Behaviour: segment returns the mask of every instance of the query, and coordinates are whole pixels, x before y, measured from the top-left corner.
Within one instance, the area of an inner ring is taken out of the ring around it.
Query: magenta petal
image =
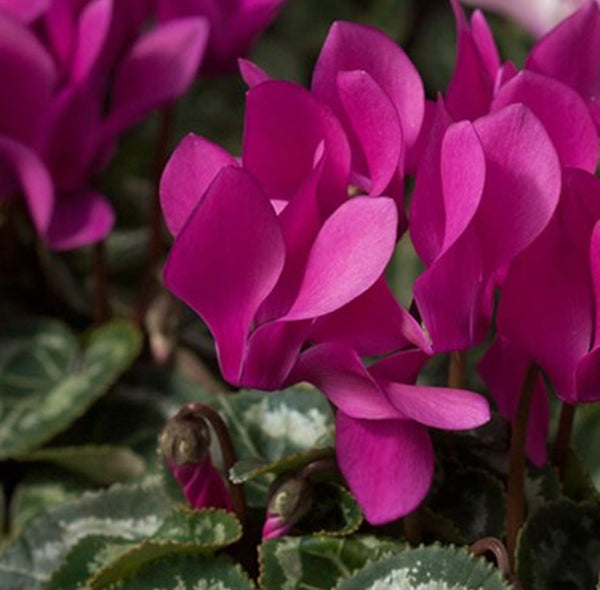
[[[242,78],[248,87],[251,88],[263,82],[270,80],[271,78],[265,71],[252,61],[241,58],[238,61],[238,67]]]
[[[297,359],[310,331],[311,322],[309,320],[300,322],[272,322],[261,326],[254,331],[248,341],[241,380],[244,387],[271,391],[283,388],[285,382]]]
[[[336,417],[336,452],[339,466],[368,521],[375,525],[390,522],[411,512],[422,502],[432,483],[434,464],[433,450],[427,429],[415,422],[396,420],[370,421],[353,418],[340,411]]]
[[[445,216],[445,230],[440,255],[453,245],[473,219],[481,200],[486,176],[486,167],[485,158],[481,144],[471,122],[464,121],[450,126],[443,139],[441,150],[441,170]]]
[[[38,233],[45,236],[49,226],[55,202],[54,190],[51,178],[47,169],[35,153],[23,145],[0,136],[0,162],[3,171],[9,175],[9,184],[15,184],[20,187],[28,207],[34,225]],[[3,197],[12,195],[2,195]]]
[[[28,24],[32,22],[42,15],[48,7],[50,0],[0,0],[0,8],[8,12],[22,22]]]
[[[499,413],[509,421],[514,422],[516,416],[519,400],[531,359],[523,350],[515,346],[504,338],[498,336],[494,341],[479,364],[478,371],[492,394],[498,406]],[[550,417],[547,391],[542,378],[538,376],[534,391],[527,430],[526,449],[527,455],[532,462],[538,466],[543,465],[547,460],[547,445]]]
[[[480,26],[476,37],[471,30],[458,0],[451,0],[452,5],[457,25],[457,54],[454,72],[445,95],[445,99],[448,110],[455,119],[474,119],[487,113],[492,99],[493,85],[495,73],[488,70],[488,66],[494,58],[490,51],[489,43],[478,45],[482,42]]]
[[[163,213],[167,227],[174,236],[178,234],[195,207],[219,172],[227,166],[238,166],[234,157],[220,147],[199,136],[188,134],[179,144],[167,163],[163,172],[160,182],[160,197]]]
[[[52,217],[51,224],[47,234],[47,239],[50,247],[55,250],[69,250],[94,243],[104,238],[110,231],[114,223],[114,212],[108,201],[99,193],[90,190],[66,194],[58,194]]]
[[[222,371],[225,378],[234,384],[238,384],[244,350],[254,316],[259,306],[274,286],[283,268],[285,254],[284,245],[275,214],[268,200],[251,176],[239,168],[226,167],[217,177],[175,240],[165,270],[165,281],[168,287],[196,311],[208,325],[215,337]]]
[[[598,134],[593,120],[585,102],[575,91],[555,79],[528,71],[522,71],[503,87],[493,102],[492,109],[497,110],[512,103],[524,103],[541,121],[553,142],[563,167],[572,167],[594,172],[598,161]]]
[[[409,223],[411,239],[419,256],[428,267],[439,255],[445,235],[445,219],[441,171],[441,150],[442,142],[446,132],[452,121],[440,97],[435,105],[430,131],[426,141],[422,140],[424,145],[421,159],[418,166],[414,189],[410,204]]]
[[[592,233],[590,244],[590,269],[592,280],[594,305],[595,309],[594,344],[594,349],[600,345],[600,225],[597,217]],[[594,182],[598,185],[595,177]]]
[[[407,151],[411,149],[416,142],[424,115],[424,91],[421,79],[415,67],[400,47],[391,39],[379,30],[363,25],[338,21],[332,25],[315,67],[312,82],[312,88],[317,97],[333,107],[336,113],[344,110],[339,101],[337,83],[338,73],[363,70],[386,92],[396,109],[401,123]]]
[[[308,258],[305,272],[298,296],[284,319],[291,320],[319,317],[338,309],[363,293],[374,284],[386,267],[395,246],[397,222],[397,210],[393,200],[386,198],[356,197],[343,204],[327,219],[316,239]]]
[[[600,401],[600,348],[595,348],[581,359],[576,371],[577,398],[576,401],[585,403]]]
[[[482,425],[490,420],[490,412],[488,404],[484,397],[470,391],[437,387],[428,387],[392,382],[379,382],[391,403],[405,416],[426,426],[451,430],[462,430],[474,428]]]
[[[353,143],[353,171],[363,175],[370,179],[370,186],[366,188],[371,195],[378,195],[383,193],[402,163],[404,143],[402,127],[395,107],[386,94],[367,72],[360,70],[348,72],[340,72],[337,79],[338,93],[352,131],[355,136]]]
[[[35,142],[46,120],[56,80],[56,72],[51,56],[29,29],[0,10],[0,78],[3,90],[0,94],[0,133],[29,145]]]
[[[101,124],[102,103],[98,95],[87,86],[69,86],[56,97],[48,126],[48,133],[40,150],[52,176],[57,192],[79,190],[88,183],[92,172],[97,146],[98,134]]]
[[[257,177],[270,199],[290,199],[298,190],[313,170],[321,152],[325,158],[322,185],[322,192],[328,204],[327,214],[346,197],[350,164],[350,152],[345,135],[338,121],[329,110],[305,89],[296,84],[283,81],[268,81],[253,88],[248,91],[243,146],[243,166]]]
[[[548,223],[557,206],[561,187],[561,170],[556,151],[541,122],[522,104],[509,106],[493,114],[477,120],[474,124],[481,141],[486,158],[486,180],[483,198],[477,213],[477,227],[488,268],[494,269],[507,263],[538,236]]]
[[[95,0],[86,5],[83,9],[80,16],[75,49],[71,71],[72,80],[76,83],[84,82],[94,69],[108,40],[113,14],[113,0]]]
[[[417,278],[414,287],[414,295],[422,318],[431,339],[434,350],[439,352],[465,349],[485,339],[491,317],[491,295],[488,291],[488,282],[490,278],[486,276],[482,249],[473,231],[468,231],[430,268]]]
[[[495,78],[496,74],[501,67],[499,53],[492,33],[483,13],[479,10],[475,10],[471,17],[471,33],[479,54],[484,65],[491,78]]]
[[[597,66],[600,61],[600,10],[596,2],[588,1],[576,12],[551,31],[534,46],[526,62],[526,69],[545,74],[566,84],[581,94],[585,100],[597,106],[600,101],[600,71]]]
[[[197,69],[205,49],[208,36],[208,24],[204,18],[187,18],[166,23],[148,33],[137,42],[124,59],[116,75],[111,112],[107,121],[105,134],[108,139],[114,137],[146,116],[154,109],[164,105],[178,98],[194,80]]]
[[[520,256],[512,264],[505,281],[498,309],[498,330],[512,342],[517,342],[548,374],[559,397],[570,403],[576,400],[575,371],[578,361],[588,352],[592,337],[593,314],[591,286],[588,265],[565,237],[557,221],[553,220],[543,234]]]
[[[359,418],[365,418],[377,420],[402,417],[393,407],[367,371],[362,362],[354,350],[347,346],[331,342],[317,345],[304,352],[300,357],[290,376],[290,382],[307,381],[311,383],[325,394],[332,403],[347,415]]]
[[[406,347],[412,344],[426,351],[431,351],[431,347],[422,329],[417,322],[396,300],[383,276],[361,295],[335,312],[317,319],[311,333],[311,338],[316,342],[333,341],[343,343],[355,349],[359,355],[374,356],[389,353]]]

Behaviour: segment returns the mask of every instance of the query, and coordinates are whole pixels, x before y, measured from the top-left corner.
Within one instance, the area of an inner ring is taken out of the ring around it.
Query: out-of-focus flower
[[[536,37],[542,36],[575,11],[587,1],[585,0],[461,0],[466,4],[490,10],[501,14],[519,23]]]
[[[54,249],[68,249],[95,242],[105,236],[113,224],[114,214],[107,200],[93,188],[94,178],[107,164],[120,134],[138,122],[156,108],[173,100],[183,92],[192,81],[205,47],[207,36],[207,23],[201,19],[183,19],[160,26],[138,37],[123,33],[125,29],[131,31],[131,13],[118,8],[121,4],[110,0],[95,0],[86,3],[57,0],[48,5],[32,30],[7,12],[0,11],[0,75],[11,90],[0,98],[0,199],[8,199],[19,193],[23,195],[38,234]],[[119,53],[114,50],[117,36],[122,40]],[[48,34],[38,36],[33,32],[41,29]]]
[[[235,70],[237,59],[246,55],[256,39],[270,24],[279,10],[287,0],[157,0],[158,19],[163,22],[182,17],[202,17],[208,19],[210,26],[210,34],[206,57],[201,63],[201,72],[207,74],[218,74]]]
[[[414,383],[423,364],[429,356],[419,350],[413,349],[394,354],[366,368],[354,350],[346,345],[334,342],[315,345],[301,355],[290,377],[290,381],[308,381],[321,390],[337,408],[336,419],[336,453],[339,466],[368,521],[373,524],[382,524],[410,513],[422,502],[432,482],[434,465],[433,450],[427,427],[455,430],[471,429],[486,423],[490,416],[488,405],[483,397],[465,390],[418,386]]]

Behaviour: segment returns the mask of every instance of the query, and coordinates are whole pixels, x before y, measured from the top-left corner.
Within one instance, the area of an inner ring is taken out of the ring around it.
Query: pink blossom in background
[[[31,29],[7,12],[0,11],[0,75],[11,90],[0,98],[0,200],[22,193],[36,231],[54,249],[69,249],[99,241],[109,232],[115,219],[112,208],[105,197],[93,188],[93,179],[107,166],[120,135],[155,109],[176,99],[191,83],[203,54],[208,33],[206,20],[182,18],[141,34],[139,28],[146,14],[143,2],[135,2],[136,10],[123,10],[123,3],[106,0],[79,2],[71,0],[54,0],[44,5]]]
[[[257,37],[268,27],[287,0],[156,0],[158,17],[161,22],[183,17],[202,17],[208,19],[210,26],[210,34],[206,57],[201,63],[201,72],[207,74],[220,74],[235,71],[237,59],[246,55]]]
[[[561,21],[578,9],[587,0],[462,0],[464,4],[490,10],[517,22],[530,32],[534,37],[541,37]]]

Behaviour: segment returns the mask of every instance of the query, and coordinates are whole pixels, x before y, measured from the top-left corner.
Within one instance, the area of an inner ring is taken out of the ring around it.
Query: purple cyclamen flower
[[[163,22],[182,17],[202,17],[208,19],[210,26],[210,34],[206,57],[201,63],[201,72],[205,74],[216,74],[234,71],[238,58],[246,55],[256,39],[271,23],[279,10],[287,0],[157,0],[158,19]]]
[[[107,166],[120,134],[158,107],[172,101],[184,91],[192,80],[204,50],[207,36],[207,26],[204,20],[185,19],[168,23],[138,37],[128,38],[124,55],[114,55],[115,31],[122,30],[120,18],[127,14],[127,23],[131,24],[131,14],[121,10],[113,0],[95,0],[85,3],[56,0],[48,5],[34,31],[45,30],[47,34],[38,36],[30,29],[7,13],[0,12],[0,75],[12,92],[3,94],[0,106],[0,199],[10,198],[19,193],[23,195],[37,233],[54,249],[68,249],[92,243],[105,237],[115,220],[112,208],[104,196],[92,188],[92,179]],[[72,25],[51,29],[52,17],[61,6],[63,21]],[[45,46],[40,39],[50,39]]]
[[[420,504],[431,486],[434,466],[433,450],[427,427],[457,430],[474,428],[487,422],[490,416],[488,404],[482,396],[463,390],[413,385],[428,355],[419,350],[411,349],[394,354],[366,368],[354,350],[345,344],[327,342],[312,347],[301,355],[290,377],[290,381],[308,381],[321,390],[337,408],[336,419],[336,453],[339,466],[367,519],[371,524],[383,524],[410,513]]]

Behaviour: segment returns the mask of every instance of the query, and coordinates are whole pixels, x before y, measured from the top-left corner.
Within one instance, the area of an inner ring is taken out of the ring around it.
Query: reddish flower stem
[[[421,543],[422,537],[422,533],[420,513],[418,508],[411,513],[406,515],[402,520],[404,536],[407,542],[412,546],[417,546]]]
[[[510,562],[509,556],[506,547],[500,540],[494,537],[485,537],[473,543],[469,549],[472,554],[477,557],[491,554],[498,568],[505,579],[517,590],[521,590],[522,587],[519,581],[513,573]]]
[[[568,465],[568,461],[570,442],[573,427],[576,405],[563,402],[561,410],[558,429],[553,449],[553,459],[559,470],[561,479],[563,479]]]
[[[162,235],[163,225],[159,189],[161,175],[168,157],[170,142],[173,131],[175,116],[175,107],[171,103],[160,112],[160,121],[153,161],[152,172],[152,177],[154,185],[154,195],[150,223],[148,249],[145,276],[141,282],[136,304],[133,314],[133,320],[139,324],[143,323],[150,300],[151,289],[164,246]]]
[[[464,389],[467,385],[467,352],[464,350],[460,351],[454,351],[450,353],[449,369],[448,374],[448,387],[458,389]]]
[[[515,418],[512,429],[509,456],[509,466],[506,513],[506,543],[511,567],[514,571],[515,563],[515,556],[518,534],[523,524],[525,507],[524,481],[525,477],[525,448],[530,408],[539,368],[533,363],[528,368],[523,385]]]
[[[246,504],[244,490],[242,484],[235,484],[231,482],[228,476],[230,470],[236,462],[236,456],[232,440],[227,427],[218,412],[206,405],[198,402],[194,402],[185,405],[179,412],[179,415],[183,416],[187,414],[199,414],[207,420],[210,424],[217,437],[222,455],[227,484],[231,497],[233,506],[236,513],[241,522],[245,522],[246,516]]]

